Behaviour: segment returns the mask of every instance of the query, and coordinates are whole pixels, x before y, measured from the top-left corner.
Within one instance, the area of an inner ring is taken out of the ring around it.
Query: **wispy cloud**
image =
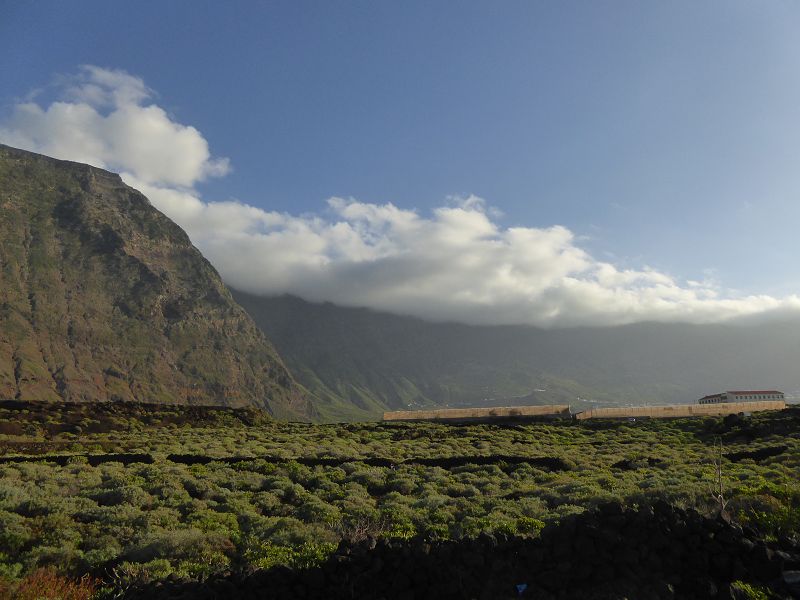
[[[573,233],[565,227],[504,227],[498,224],[499,212],[477,196],[445,198],[442,206],[426,214],[396,206],[331,197],[316,215],[295,215],[273,212],[235,201],[205,202],[194,187],[208,177],[225,175],[230,169],[227,159],[211,157],[207,141],[197,129],[178,123],[153,101],[154,95],[141,79],[121,71],[84,66],[77,75],[62,80],[59,99],[44,107],[32,101],[20,103],[7,121],[0,126],[0,140],[8,144],[120,171],[125,181],[144,192],[157,207],[180,224],[231,285],[258,294],[294,293],[306,298],[369,307],[429,318],[479,323],[535,324],[544,326],[607,325],[647,320],[705,322],[800,309],[800,297],[775,298],[767,295],[725,296],[713,279],[683,282],[651,268],[626,269],[596,258],[581,248]]]

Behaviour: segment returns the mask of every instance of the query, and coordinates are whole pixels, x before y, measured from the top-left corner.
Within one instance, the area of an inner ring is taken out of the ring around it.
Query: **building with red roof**
[[[731,402],[742,402],[772,400],[785,400],[784,393],[776,390],[736,390],[734,391],[726,391],[721,393],[705,396],[697,401],[700,404],[711,404]]]

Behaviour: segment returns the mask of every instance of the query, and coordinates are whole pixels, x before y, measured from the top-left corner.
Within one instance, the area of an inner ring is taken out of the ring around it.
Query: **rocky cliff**
[[[53,159],[0,145],[0,398],[26,400],[123,401],[263,407],[279,418],[310,418],[315,412],[271,345],[243,309],[238,306],[216,272],[177,225],[154,208],[142,194],[124,184],[119,176],[90,166]]]

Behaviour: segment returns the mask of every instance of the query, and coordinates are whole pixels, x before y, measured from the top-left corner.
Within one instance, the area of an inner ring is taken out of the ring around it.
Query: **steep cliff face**
[[[312,418],[314,410],[266,338],[233,299],[217,273],[178,226],[154,208],[142,194],[124,184],[117,175],[87,165],[61,161],[0,145],[0,398],[28,400],[115,401],[139,400],[147,402],[264,407],[278,418]]]

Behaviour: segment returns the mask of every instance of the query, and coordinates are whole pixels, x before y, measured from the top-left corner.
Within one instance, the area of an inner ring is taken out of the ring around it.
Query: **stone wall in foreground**
[[[623,599],[649,600],[739,598],[731,583],[738,580],[770,588],[777,599],[800,596],[800,543],[797,538],[765,543],[752,531],[720,519],[709,519],[694,511],[685,511],[662,503],[632,511],[614,503],[600,506],[597,511],[569,517],[557,525],[547,526],[536,539],[483,536],[473,540],[432,542],[419,539],[409,541],[365,540],[359,543],[345,543],[320,567],[301,570],[275,568],[244,575],[219,576],[200,583],[170,581],[128,590],[126,598],[139,600],[184,599],[351,599],[356,598],[418,600],[529,598],[543,600],[570,599]]]

